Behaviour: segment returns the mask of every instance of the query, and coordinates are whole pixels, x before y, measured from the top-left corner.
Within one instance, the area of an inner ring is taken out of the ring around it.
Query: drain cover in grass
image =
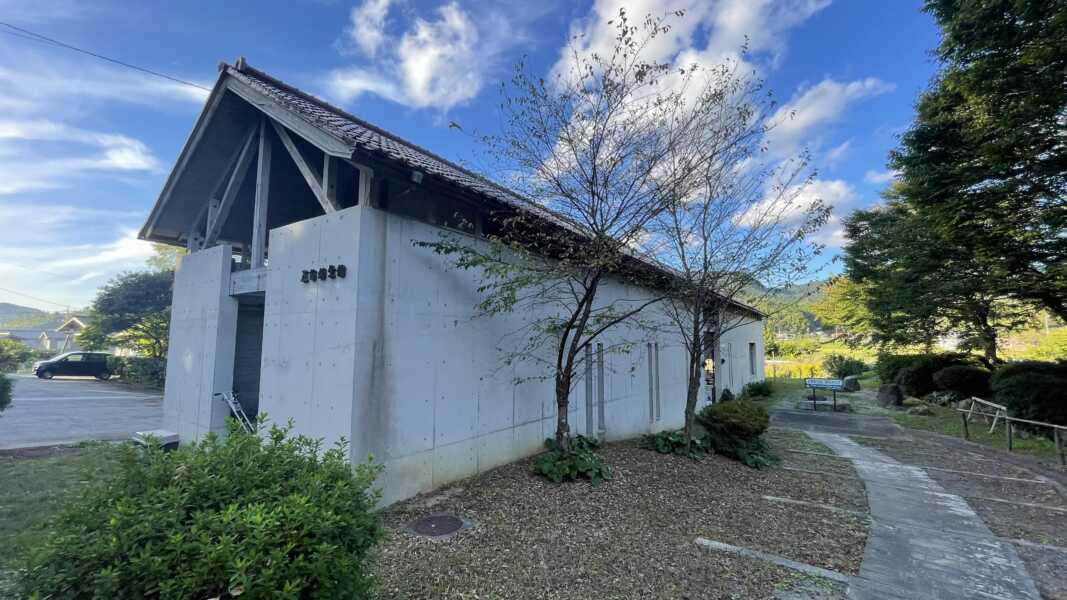
[[[409,524],[409,529],[417,535],[434,538],[439,538],[452,535],[464,527],[465,523],[461,518],[451,515],[441,514],[423,517],[416,520]]]

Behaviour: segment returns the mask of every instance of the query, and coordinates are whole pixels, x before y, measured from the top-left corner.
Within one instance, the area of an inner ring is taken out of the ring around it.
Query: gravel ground
[[[558,486],[532,475],[529,460],[514,463],[392,507],[383,513],[388,533],[375,566],[381,598],[783,598],[838,597],[840,590],[828,585],[816,585],[770,564],[704,551],[694,544],[697,536],[777,554],[798,561],[848,573],[857,573],[867,536],[866,519],[771,502],[762,497],[768,495],[849,506],[853,499],[842,497],[826,479],[776,468],[758,471],[715,455],[698,461],[640,450],[633,441],[606,445],[600,453],[614,470],[614,479],[595,487],[582,483]],[[473,526],[445,542],[414,538],[404,527],[415,518],[444,511],[468,519]],[[776,447],[789,437],[776,436],[771,442]]]

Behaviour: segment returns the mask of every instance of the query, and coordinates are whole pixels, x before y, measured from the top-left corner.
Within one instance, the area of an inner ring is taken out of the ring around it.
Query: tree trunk
[[[557,425],[555,435],[555,440],[558,446],[563,449],[569,449],[570,431],[568,417],[569,399],[569,395],[571,384],[571,374],[569,370],[557,370],[555,381],[555,393],[557,408]]]
[[[687,390],[683,433],[687,449],[691,449],[696,407],[699,393],[704,343],[703,345],[702,319],[698,311],[694,311],[689,350]]]

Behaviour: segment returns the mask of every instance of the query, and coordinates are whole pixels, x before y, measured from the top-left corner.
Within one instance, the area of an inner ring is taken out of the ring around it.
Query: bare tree
[[[687,192],[706,159],[682,152],[674,146],[692,138],[700,120],[686,99],[692,74],[643,57],[650,42],[669,29],[664,19],[649,17],[637,26],[620,10],[614,47],[610,54],[585,53],[572,43],[568,68],[550,81],[529,74],[522,63],[503,93],[501,134],[486,138],[493,155],[501,161],[498,172],[511,174],[510,181],[529,203],[524,209],[498,213],[487,228],[485,240],[446,235],[437,242],[419,242],[452,259],[457,268],[477,269],[482,277],[480,310],[485,314],[521,311],[529,324],[515,335],[529,340],[516,350],[505,351],[505,361],[542,361],[541,377],[553,379],[557,413],[556,442],[569,448],[568,397],[579,379],[584,352],[608,330],[625,322],[632,324],[639,313],[661,297],[605,298],[602,291],[610,274],[639,284],[661,275],[637,257],[648,226],[679,192]],[[607,349],[623,350],[628,344],[622,340]]]
[[[805,193],[812,176],[805,156],[768,165],[768,133],[774,125],[766,120],[774,104],[758,77],[739,73],[739,63],[729,62],[701,72],[706,80],[700,96],[705,108],[699,112],[702,124],[687,131],[696,137],[670,149],[686,153],[672,168],[687,168],[689,154],[708,156],[699,174],[700,184],[695,193],[678,193],[650,226],[659,248],[658,255],[677,275],[663,308],[679,332],[688,354],[684,435],[690,443],[700,385],[709,351],[718,347],[723,334],[745,323],[746,311],[738,307],[739,300],[758,304],[761,295],[792,284],[810,273],[810,260],[823,249],[810,238],[827,220],[830,208]],[[677,179],[668,173],[667,179],[673,182]]]

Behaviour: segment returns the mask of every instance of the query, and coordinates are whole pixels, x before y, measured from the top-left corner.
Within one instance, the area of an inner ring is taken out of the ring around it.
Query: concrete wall
[[[739,317],[739,325],[734,326],[722,335],[717,355],[718,359],[717,387],[720,394],[723,389],[729,388],[736,396],[747,383],[764,380],[764,347],[762,331],[762,322],[747,318]],[[750,362],[749,344],[755,344],[755,359],[754,364]]]
[[[277,424],[292,420],[295,431],[333,443],[345,438],[350,443],[352,460],[364,461],[370,453],[387,468],[380,481],[387,504],[540,451],[545,438],[555,434],[556,416],[549,345],[532,352],[531,359],[504,365],[502,351],[525,346],[524,329],[538,313],[526,309],[492,317],[476,316],[478,273],[451,269],[446,260],[412,242],[438,240],[441,228],[369,207],[358,206],[272,230],[265,298],[259,409]],[[588,390],[581,366],[568,413],[572,433],[600,432],[610,441],[681,426],[685,399],[685,349],[663,316],[652,308],[644,318],[661,323],[660,332],[621,326],[599,339],[605,348],[603,386],[593,366],[593,385]],[[226,407],[211,407],[208,421],[194,411],[204,409],[202,389],[225,390],[232,380],[233,346],[222,343],[226,331],[235,336],[237,304],[227,296],[228,250],[205,250],[185,258],[177,276],[166,407],[173,421],[197,424],[181,430],[198,435],[220,424]],[[722,340],[734,352],[719,373],[733,372],[733,390],[762,375],[762,336],[757,322],[732,330]],[[640,302],[649,297],[649,291],[608,280],[600,291],[599,302]],[[344,263],[348,277],[302,284],[301,270]],[[757,342],[760,361],[755,377],[748,372],[748,341]],[[220,364],[210,386],[202,382],[212,359]]]
[[[524,328],[534,315],[526,310],[489,318],[476,315],[478,273],[450,269],[445,259],[412,244],[416,240],[437,240],[442,230],[431,225],[371,208],[355,207],[271,231],[260,406],[276,422],[294,421],[297,431],[333,442],[343,437],[351,442],[353,460],[364,460],[369,453],[387,466],[382,481],[386,502],[401,499],[539,451],[556,429],[556,407],[550,375],[551,347],[540,348],[542,364],[532,359],[504,365],[501,349],[523,347]],[[589,407],[584,378],[576,382],[568,416],[573,433],[603,430],[608,440],[681,426],[685,393],[685,354],[681,342],[666,326],[658,335],[634,328],[620,328],[604,336],[604,421],[599,420],[597,368]],[[350,269],[347,279],[300,284],[301,269],[343,263]],[[736,390],[747,381],[747,329],[741,328],[724,337],[735,345]],[[638,302],[648,297],[647,291],[611,280],[602,288],[600,301]],[[612,351],[629,343],[625,352]]]
[[[212,393],[232,390],[232,382],[237,315],[237,302],[228,294],[233,249],[227,245],[221,245],[179,258],[175,274],[164,401],[163,428],[178,433],[183,442],[195,440],[209,431],[223,431],[229,408],[222,402],[212,400]]]

